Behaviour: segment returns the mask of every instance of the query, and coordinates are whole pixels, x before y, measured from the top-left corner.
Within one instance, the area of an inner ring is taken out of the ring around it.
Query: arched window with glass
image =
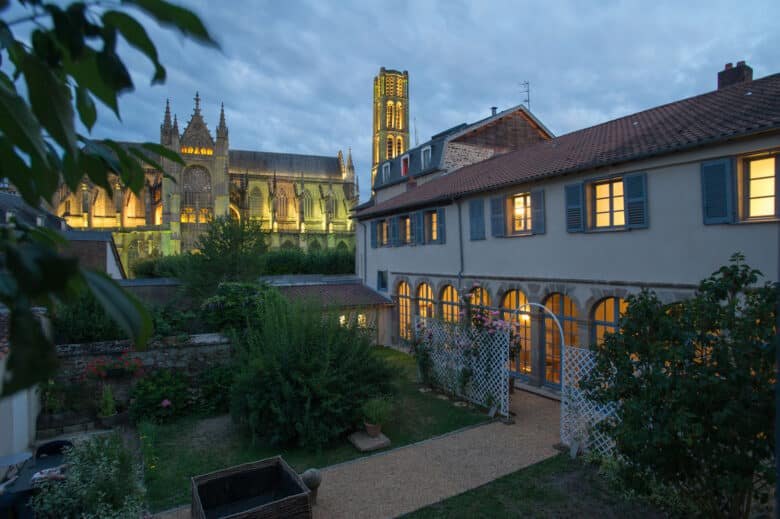
[[[392,101],[388,101],[386,111],[386,122],[387,128],[393,129],[394,124],[394,106]]]
[[[417,289],[417,296],[418,314],[420,318],[431,318],[435,317],[434,307],[435,303],[432,290],[429,284],[425,283],[421,283]]]
[[[545,369],[544,376],[546,384],[559,387],[561,383],[561,355],[562,349],[559,330],[553,319],[546,313],[543,322],[544,327],[545,351]],[[565,346],[578,346],[578,325],[577,320],[578,314],[577,309],[572,299],[565,295],[556,292],[547,298],[545,304],[558,319],[563,329]]]
[[[400,156],[403,152],[404,148],[403,147],[403,139],[402,137],[398,137],[396,141],[396,151],[395,156]]]
[[[395,111],[396,119],[396,123],[395,125],[396,129],[403,130],[404,125],[403,116],[403,111],[402,104],[400,101],[396,103]]]
[[[409,284],[403,281],[399,283],[397,292],[399,317],[399,335],[402,340],[411,340],[411,299]]]
[[[524,293],[518,290],[510,290],[504,296],[501,304],[502,312],[502,319],[510,323],[510,370],[516,375],[524,378],[531,374],[531,329],[530,308],[527,304],[527,299]]]
[[[308,190],[304,190],[303,195],[303,207],[304,219],[310,219],[314,217],[313,206],[313,200],[311,194]]]
[[[593,315],[592,342],[598,347],[602,345],[604,340],[605,333],[616,333],[618,329],[620,317],[624,314],[627,308],[627,302],[623,299],[614,297],[610,297],[600,301],[594,308]]]
[[[280,189],[276,196],[274,200],[276,212],[276,219],[286,219],[288,216],[288,199],[286,193],[284,189]]]
[[[387,140],[386,159],[390,159],[393,158],[394,145],[394,141],[392,137],[388,137]]]
[[[442,318],[444,321],[451,322],[459,322],[459,313],[460,309],[457,290],[451,285],[446,285],[441,292]]]
[[[472,306],[486,308],[491,306],[491,300],[489,294],[485,288],[478,286],[472,289],[470,293],[471,297],[470,302]]]

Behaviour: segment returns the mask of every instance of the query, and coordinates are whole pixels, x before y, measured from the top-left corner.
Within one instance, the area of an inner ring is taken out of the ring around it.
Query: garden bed
[[[297,448],[277,449],[258,443],[253,445],[251,439],[233,425],[228,415],[204,419],[185,419],[169,425],[142,424],[139,428],[144,459],[147,494],[151,511],[159,511],[188,503],[190,499],[190,476],[208,473],[219,469],[281,454],[297,472],[313,467],[319,468],[363,456],[344,439],[318,452]],[[483,411],[468,407],[455,407],[452,401],[439,399],[433,393],[421,393],[415,380],[416,366],[412,356],[385,348],[377,348],[376,353],[404,370],[396,407],[397,411],[390,422],[382,428],[396,447],[419,441],[488,420]]]

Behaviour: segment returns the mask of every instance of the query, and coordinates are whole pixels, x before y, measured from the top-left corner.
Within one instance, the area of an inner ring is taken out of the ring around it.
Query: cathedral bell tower
[[[382,67],[378,75],[374,79],[373,148],[372,161],[372,186],[373,186],[378,164],[383,161],[403,154],[409,147],[409,114],[408,71],[402,71],[388,70]]]

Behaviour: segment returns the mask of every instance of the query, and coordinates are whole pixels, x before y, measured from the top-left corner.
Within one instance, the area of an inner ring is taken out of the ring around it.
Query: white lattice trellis
[[[585,449],[594,450],[605,456],[611,455],[615,445],[610,438],[596,429],[596,425],[607,419],[614,419],[616,404],[602,405],[589,400],[586,393],[579,386],[580,380],[589,373],[596,363],[595,353],[588,349],[567,346],[563,347],[563,366],[561,420],[561,439],[564,444],[571,445],[572,441],[580,441]]]
[[[487,330],[429,318],[417,319],[415,329],[418,336],[430,354],[432,374],[437,386],[475,404],[487,407],[496,406],[497,413],[507,418],[509,414],[509,396],[508,375],[509,353],[509,335],[507,331]]]

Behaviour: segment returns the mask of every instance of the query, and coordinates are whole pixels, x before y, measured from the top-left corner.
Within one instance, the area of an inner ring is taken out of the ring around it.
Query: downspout
[[[462,294],[462,275],[464,271],[464,259],[462,231],[462,220],[461,201],[457,201],[458,213],[458,226],[459,234],[458,232],[459,242],[459,252],[460,268],[458,274],[458,294]],[[456,202],[453,198],[451,202]]]
[[[366,226],[364,222],[360,221],[359,223],[363,231],[363,272],[363,284],[365,285],[367,284],[366,277],[367,271],[366,273],[367,267],[367,254],[366,231]]]

